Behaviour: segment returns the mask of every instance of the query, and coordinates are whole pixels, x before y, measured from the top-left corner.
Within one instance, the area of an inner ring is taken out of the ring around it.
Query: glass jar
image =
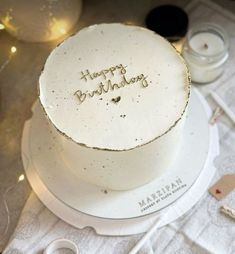
[[[224,65],[228,58],[228,54],[229,42],[228,36],[224,29],[215,24],[209,23],[201,23],[192,27],[187,34],[182,53],[185,60],[189,68],[191,75],[192,81],[198,83],[207,83],[211,82],[215,80],[223,73],[224,69]]]

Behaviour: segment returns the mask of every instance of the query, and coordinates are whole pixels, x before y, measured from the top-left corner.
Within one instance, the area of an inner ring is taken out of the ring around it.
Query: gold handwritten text
[[[124,65],[120,64],[103,70],[102,71],[90,73],[90,71],[88,69],[84,71],[81,71],[81,78],[79,79],[87,81],[90,80],[94,80],[96,78],[101,77],[105,79],[106,81],[108,75],[109,76],[113,76],[115,75],[115,71],[119,71],[119,74],[122,75],[126,74],[126,67],[128,66],[122,66]]]
[[[80,104],[84,102],[87,98],[91,98],[95,96],[99,96],[113,90],[118,89],[140,82],[141,86],[144,88],[148,87],[147,76],[144,76],[144,74],[139,74],[141,75],[127,79],[125,75],[121,75],[121,81],[117,83],[112,83],[112,81],[110,79],[104,82],[100,82],[100,83],[97,89],[94,90],[89,92],[88,91],[82,92],[84,91],[80,90],[75,91],[74,95],[77,96],[78,100],[79,100]]]

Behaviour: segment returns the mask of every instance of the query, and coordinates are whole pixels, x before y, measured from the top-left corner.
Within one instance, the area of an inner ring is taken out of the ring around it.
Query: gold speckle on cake
[[[112,102],[117,103],[121,100],[121,97],[119,96],[115,98],[112,98],[111,100]]]

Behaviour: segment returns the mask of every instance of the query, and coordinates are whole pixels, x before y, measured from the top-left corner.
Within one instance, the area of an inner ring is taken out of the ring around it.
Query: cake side
[[[146,29],[138,27],[118,24],[103,24],[92,26],[84,29],[64,42],[51,53],[40,77],[39,84],[40,100],[46,114],[55,127],[66,137],[81,145],[103,150],[120,151],[128,150],[145,145],[168,133],[183,116],[189,99],[189,77],[187,68],[182,59],[172,46],[161,37]]]
[[[72,171],[74,175],[86,182],[100,186],[106,189],[119,190],[129,190],[141,186],[150,182],[171,170],[171,165],[174,163],[181,145],[181,142],[185,118],[184,116],[171,131],[147,145],[126,151],[109,151],[93,149],[78,145],[72,141],[58,134],[56,137],[61,145],[60,153],[60,157],[68,168]],[[69,173],[68,169],[65,173]]]

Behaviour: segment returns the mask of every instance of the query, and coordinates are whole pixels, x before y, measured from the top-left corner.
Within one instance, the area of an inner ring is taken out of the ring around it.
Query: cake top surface
[[[70,37],[52,51],[47,60],[39,80],[39,97],[46,114],[57,129],[66,136],[81,145],[94,148],[112,150],[128,150],[146,144],[167,133],[180,119],[185,110],[189,95],[189,80],[187,68],[180,56],[172,46],[163,38],[151,31],[140,27],[117,24],[101,24],[84,28],[75,35]]]

